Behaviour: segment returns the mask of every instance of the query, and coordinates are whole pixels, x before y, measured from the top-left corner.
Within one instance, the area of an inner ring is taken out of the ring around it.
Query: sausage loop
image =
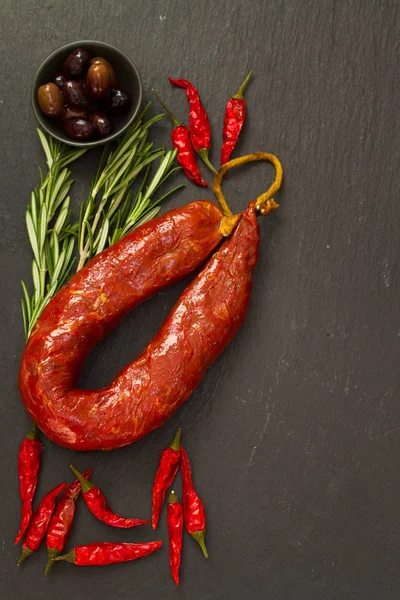
[[[275,168],[275,180],[268,190],[259,196],[255,201],[255,208],[258,215],[265,215],[279,207],[272,197],[280,188],[282,183],[283,173],[282,165],[279,160],[275,155],[263,152],[257,152],[234,159],[221,166],[213,181],[212,187],[223,214],[220,230],[222,235],[227,236],[230,234],[240,219],[240,214],[234,215],[229,207],[221,188],[222,179],[229,170],[247,163],[256,161],[265,160],[271,162]]]

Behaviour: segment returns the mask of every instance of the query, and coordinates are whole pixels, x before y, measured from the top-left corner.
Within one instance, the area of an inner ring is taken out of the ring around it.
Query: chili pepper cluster
[[[105,542],[76,547],[65,555],[61,555],[70,534],[75,514],[76,502],[81,493],[89,510],[99,520],[113,527],[120,528],[129,528],[149,523],[149,521],[131,518],[125,518],[112,511],[108,504],[105,496],[100,489],[89,480],[92,469],[88,469],[82,474],[71,466],[72,470],[77,477],[75,481],[69,485],[65,483],[60,484],[43,497],[34,513],[29,517],[30,507],[26,508],[25,495],[20,494],[23,501],[23,522],[28,522],[26,536],[22,546],[22,552],[17,564],[19,567],[25,559],[38,550],[45,536],[48,556],[48,561],[44,573],[48,575],[55,561],[65,560],[80,565],[105,565],[118,562],[124,562],[145,556],[155,551],[162,545],[162,540],[138,544],[126,543],[117,544]],[[24,470],[20,470],[21,490],[26,488],[25,481],[32,480],[32,464],[25,477]],[[35,459],[35,470],[34,487],[36,487],[39,461]],[[26,443],[23,443],[20,453],[26,451]],[[63,492],[62,496],[56,505],[57,497]],[[16,544],[20,537],[18,533]]]
[[[171,445],[161,453],[160,461],[154,481],[152,495],[152,528],[156,529],[167,490],[171,486],[180,466],[182,474],[182,486],[183,508],[173,489],[168,497],[167,520],[169,539],[170,569],[175,583],[179,586],[179,572],[181,560],[183,529],[183,522],[187,531],[199,544],[205,557],[208,558],[208,553],[205,544],[206,520],[204,506],[193,485],[191,469],[187,453],[180,444],[181,430],[179,429]]]
[[[65,554],[62,554],[71,531],[75,514],[77,500],[81,494],[87,507],[96,518],[111,527],[126,529],[151,523],[147,520],[122,517],[111,509],[104,494],[91,480],[92,469],[88,469],[81,474],[73,465],[69,466],[77,478],[71,484],[60,483],[42,498],[36,510],[32,511],[32,503],[37,484],[42,447],[35,426],[22,442],[19,454],[19,476],[22,507],[21,525],[15,541],[16,545],[25,536],[20,557],[17,563],[18,567],[31,555],[38,550],[42,542],[46,537],[48,559],[44,575],[48,575],[55,562],[65,561],[82,566],[96,565],[97,566],[130,561],[150,554],[162,546],[162,540],[140,543],[117,543],[103,542],[77,546]],[[171,572],[175,583],[179,586],[179,573],[181,558],[183,531],[183,523],[192,537],[198,542],[205,556],[208,557],[205,542],[206,521],[203,503],[195,491],[192,480],[191,469],[187,454],[181,444],[181,429],[179,429],[171,445],[162,451],[152,490],[152,528],[156,529],[167,490],[171,487],[180,466],[182,473],[183,508],[173,490],[168,496],[167,518]]]
[[[171,134],[172,144],[177,151],[177,159],[187,177],[198,186],[208,187],[208,183],[202,177],[196,158],[196,152],[204,162],[216,176],[217,172],[209,158],[209,151],[211,147],[211,129],[207,113],[201,101],[198,91],[195,86],[185,79],[173,79],[169,77],[170,83],[185,90],[189,103],[189,128],[177,119],[169,107],[161,98],[154,89],[152,90],[158,100],[170,117],[174,126]],[[221,166],[229,161],[238,141],[240,133],[246,118],[246,102],[243,95],[246,87],[254,71],[251,70],[238,90],[229,100],[225,110],[223,132],[223,141],[221,151]]]

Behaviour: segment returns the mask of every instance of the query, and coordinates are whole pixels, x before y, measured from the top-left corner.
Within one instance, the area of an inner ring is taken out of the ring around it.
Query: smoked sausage
[[[244,319],[250,298],[252,271],[258,256],[259,232],[253,203],[242,216],[235,231],[214,254],[199,274],[180,297],[156,336],[135,361],[123,369],[110,385],[98,390],[76,389],[77,380],[84,361],[92,347],[116,326],[129,310],[167,285],[182,277],[204,261],[222,238],[219,228],[222,215],[217,206],[208,202],[194,202],[181,209],[169,213],[143,226],[90,261],[50,302],[39,319],[23,354],[19,378],[20,391],[27,410],[42,431],[54,442],[75,450],[109,450],[132,443],[161,425],[195,389],[207,369],[234,336]]]

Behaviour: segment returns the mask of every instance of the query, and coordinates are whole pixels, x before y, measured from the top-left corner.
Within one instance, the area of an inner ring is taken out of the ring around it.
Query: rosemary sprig
[[[22,308],[25,336],[28,338],[40,314],[51,298],[69,277],[75,260],[73,253],[76,233],[71,225],[71,219],[70,198],[68,194],[72,182],[71,173],[66,166],[84,154],[85,150],[74,150],[47,136],[38,129],[37,133],[46,157],[47,173],[45,177],[39,167],[40,186],[34,189],[26,213],[26,223],[29,239],[33,254],[32,269],[33,291],[31,296],[25,283],[21,282],[23,291]]]
[[[134,228],[152,218],[160,211],[160,202],[184,185],[175,186],[154,201],[154,195],[160,187],[179,167],[174,167],[176,152],[153,148],[153,143],[148,140],[148,129],[165,115],[158,115],[144,122],[143,117],[148,105],[140,117],[119,140],[113,149],[105,146],[87,201],[81,204],[79,219],[75,222],[71,221],[70,198],[68,194],[72,182],[71,173],[65,166],[82,155],[86,150],[73,150],[38,130],[39,139],[45,153],[48,171],[45,177],[40,169],[40,186],[31,193],[31,200],[26,212],[26,223],[33,256],[32,268],[33,294],[29,293],[27,285],[22,281],[23,298],[22,307],[25,335],[28,339],[39,316],[50,299],[71,276],[75,260],[75,243],[77,238],[79,254],[77,271],[92,257],[130,232]],[[131,185],[139,176],[143,175],[138,192],[133,197]],[[159,160],[158,166],[152,177],[150,171],[152,163]]]
[[[160,210],[159,203],[183,185],[178,185],[164,194],[161,198],[153,201],[153,196],[159,188],[179,167],[173,167],[176,151],[166,151],[162,149],[153,149],[153,143],[148,140],[148,129],[165,115],[161,114],[145,122],[141,116],[119,141],[114,151],[106,146],[103,151],[98,170],[93,180],[88,199],[82,207],[79,220],[79,254],[78,271],[91,258],[105,248],[123,237],[140,224],[154,217]],[[144,172],[143,178],[138,193],[133,197],[130,185]],[[160,161],[157,169],[146,188],[150,173],[150,165],[156,160]]]

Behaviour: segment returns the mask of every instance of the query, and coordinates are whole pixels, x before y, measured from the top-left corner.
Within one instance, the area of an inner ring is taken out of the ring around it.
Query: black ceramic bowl
[[[32,92],[32,106],[40,126],[52,136],[65,144],[80,147],[91,147],[102,145],[118,136],[127,129],[134,120],[141,106],[142,98],[142,85],[140,76],[136,67],[127,55],[112,45],[97,41],[77,41],[61,47],[45,59],[36,72],[33,83]],[[107,136],[86,141],[75,141],[68,137],[64,131],[62,121],[46,117],[40,110],[37,99],[37,91],[40,86],[52,80],[55,74],[59,72],[64,61],[70,52],[79,47],[86,49],[92,57],[101,56],[108,60],[115,69],[118,81],[118,87],[126,91],[131,96],[131,104],[128,113],[122,116],[112,116],[113,132]]]

